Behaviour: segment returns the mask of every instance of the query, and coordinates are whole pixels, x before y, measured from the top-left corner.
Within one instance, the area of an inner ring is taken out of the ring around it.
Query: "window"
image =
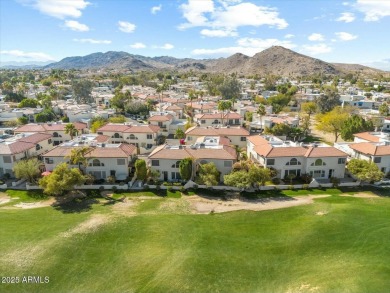
[[[90,166],[95,166],[93,167],[100,166],[104,166],[104,163],[101,163],[98,159],[94,159],[91,164],[90,162],[89,165]]]
[[[111,137],[116,138],[121,138],[121,136],[117,133],[116,133]]]
[[[137,139],[134,134],[130,134],[129,139],[133,140]]]
[[[240,124],[239,119],[235,119],[235,124]]]
[[[152,134],[147,134],[147,139],[152,139],[153,138]]]
[[[125,159],[117,159],[117,165],[125,165],[125,161],[126,163]]]
[[[291,174],[297,176],[295,177],[299,177],[300,175],[300,171],[302,170],[297,169],[299,170],[285,170],[285,178],[289,178],[287,177]]]
[[[382,171],[385,175],[386,173],[386,167],[382,167],[381,169],[381,173]]]
[[[171,176],[172,180],[180,180],[181,178],[180,173],[178,172],[171,172]]]
[[[315,171],[310,171],[310,175],[314,178],[321,178],[325,177],[325,170],[313,170]]]
[[[161,127],[163,126],[163,123],[162,122],[158,122],[158,126]]]
[[[171,168],[179,168],[180,162],[181,161],[178,161],[172,165]]]
[[[60,135],[56,132],[54,132],[53,135],[53,137],[60,137]]]
[[[201,160],[199,164],[204,165],[202,164],[207,164],[207,161],[205,160]]]
[[[272,166],[275,164],[275,159],[267,159],[267,165]]]
[[[98,135],[103,135],[103,132],[97,132]]]
[[[52,144],[52,139],[49,139],[48,142],[48,144]]]
[[[36,148],[37,151],[41,149],[42,147],[38,144],[37,143]]]
[[[205,124],[206,122],[206,120],[201,120],[201,124]]]
[[[12,163],[12,161],[11,156],[3,156],[3,162],[6,163]]]
[[[316,159],[316,160],[315,162],[310,165],[312,166],[324,166],[327,164],[321,159]]]
[[[246,141],[246,137],[241,137],[240,140],[242,141]]]
[[[292,158],[289,162],[288,161],[286,165],[301,165],[301,164],[296,158]]]
[[[187,141],[191,141],[192,139],[192,137],[191,136],[187,136]]]
[[[345,164],[346,160],[345,158],[338,158],[338,164]]]
[[[146,148],[149,149],[153,147],[153,144],[147,144]]]
[[[232,161],[224,161],[224,167],[232,167]]]
[[[219,124],[219,122],[216,118],[213,123],[214,124]]]
[[[159,166],[159,160],[153,160],[151,161],[152,165],[153,166]]]
[[[54,163],[52,158],[45,158],[45,163],[48,164],[53,164]]]
[[[381,157],[375,157],[374,159],[374,163],[381,163]]]

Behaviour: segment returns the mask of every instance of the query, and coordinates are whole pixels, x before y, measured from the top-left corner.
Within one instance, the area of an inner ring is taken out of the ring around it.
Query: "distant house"
[[[27,124],[19,127],[15,130],[15,134],[22,133],[34,133],[38,132],[51,134],[53,141],[53,145],[58,145],[71,139],[70,135],[65,133],[65,128],[68,123],[54,122],[56,123],[33,124]],[[87,124],[78,122],[75,122],[74,125],[77,130],[79,135],[86,133],[88,130]]]
[[[195,142],[199,137],[210,136],[214,136],[225,137],[230,140],[230,144],[239,146],[240,147],[246,147],[246,141],[250,134],[246,129],[240,126],[236,127],[229,127],[231,126],[223,127],[203,127],[195,126],[190,128],[185,132],[186,136],[186,143],[191,144]]]

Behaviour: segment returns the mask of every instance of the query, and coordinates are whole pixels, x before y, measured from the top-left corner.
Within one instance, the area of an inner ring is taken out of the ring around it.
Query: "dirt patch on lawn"
[[[13,206],[15,207],[25,209],[39,208],[52,206],[56,201],[56,199],[55,198],[51,198],[49,199],[44,201],[34,202],[27,202],[29,203],[22,202],[15,205]]]
[[[275,198],[255,200],[236,199],[228,200],[213,200],[205,198],[198,196],[192,196],[186,197],[190,204],[194,213],[207,214],[212,212],[216,213],[220,213],[241,210],[248,210],[257,211],[279,209],[309,204],[313,203],[313,199],[318,198],[327,197],[331,195],[316,195],[314,196],[300,196],[288,198]]]
[[[374,194],[369,192],[360,192],[358,193],[353,194],[349,194],[343,193],[345,194],[340,194],[340,196],[350,197],[363,198],[380,198],[380,196]]]
[[[7,203],[11,201],[11,199],[6,193],[0,192],[0,205],[3,204]]]
[[[134,208],[137,204],[138,203],[133,200],[130,200],[127,198],[122,199],[124,200],[113,202],[112,210],[115,214],[119,214],[119,215],[128,217],[132,217],[136,215]]]
[[[91,216],[91,217],[74,228],[68,231],[61,234],[62,237],[67,237],[65,238],[72,237],[73,235],[80,234],[93,233],[100,229],[103,225],[105,225],[110,222],[111,222],[112,218],[111,216],[99,214],[96,214]]]

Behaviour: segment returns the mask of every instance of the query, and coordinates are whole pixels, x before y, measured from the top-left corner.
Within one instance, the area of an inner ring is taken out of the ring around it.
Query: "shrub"
[[[194,190],[198,189],[198,185],[196,184],[194,184],[193,187]]]
[[[294,185],[289,185],[289,190],[294,190]]]
[[[156,190],[160,190],[161,188],[161,186],[160,185],[156,185]]]
[[[177,182],[173,183],[173,186],[182,186],[182,183],[180,182]]]
[[[186,191],[186,190],[183,185],[180,190],[180,192],[185,193]]]
[[[119,184],[120,186],[124,186],[125,182],[121,181]]]
[[[117,191],[117,187],[115,186],[113,186],[112,189],[113,192],[116,192]]]
[[[278,185],[282,182],[281,181],[279,178],[273,178],[272,181],[273,184]]]
[[[107,179],[107,183],[111,184],[115,184],[116,181],[116,177],[114,176],[109,176]]]
[[[173,192],[173,187],[169,187],[168,190],[169,192]]]
[[[149,185],[148,184],[144,184],[143,187],[144,190],[149,190]]]
[[[302,188],[306,190],[309,188],[309,184],[303,184]]]
[[[104,186],[100,186],[99,189],[101,191],[105,189]]]

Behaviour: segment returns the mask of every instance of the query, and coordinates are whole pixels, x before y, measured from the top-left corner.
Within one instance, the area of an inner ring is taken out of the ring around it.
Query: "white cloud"
[[[264,50],[272,46],[281,46],[292,49],[296,45],[286,40],[271,39],[249,38],[242,38],[236,41],[237,46],[219,48],[213,49],[196,49],[191,52],[193,55],[208,56],[228,56],[237,53],[241,53],[250,56],[252,56],[259,52]]]
[[[136,42],[138,43],[135,43],[129,46],[132,48],[139,49],[146,48],[146,45],[140,42]]]
[[[323,43],[320,44],[310,45],[303,45],[303,51],[311,55],[315,55],[327,53],[331,52],[334,49]]]
[[[170,50],[174,48],[174,45],[167,43],[166,42],[163,46],[159,47],[158,48],[166,50]]]
[[[227,37],[236,36],[238,35],[237,32],[229,30],[217,29],[219,30],[202,29],[204,30],[201,30],[200,34],[204,36],[211,37]]]
[[[83,11],[90,3],[84,0],[26,0],[21,3],[32,7],[38,10],[43,14],[62,19],[69,17],[73,18],[77,18],[81,16]]]
[[[161,11],[162,7],[161,3],[160,5],[156,6],[154,6],[151,8],[151,12],[152,14],[156,14],[157,12]]]
[[[125,21],[120,21],[118,22],[119,30],[126,33],[133,33],[136,27],[137,26],[133,24]]]
[[[88,39],[73,39],[73,41],[82,43],[99,44],[111,44],[111,41],[109,40],[104,40]]]
[[[66,20],[65,22],[65,26],[71,29],[71,30],[78,31],[82,32],[89,31],[89,27],[87,25],[79,23],[78,21],[72,20]]]
[[[390,15],[390,1],[386,0],[357,0],[356,4],[354,6],[361,12],[365,14],[365,16],[364,20],[369,22],[374,21],[379,21],[380,19]]]
[[[347,12],[343,12],[345,13],[341,13],[341,16],[335,20],[338,21],[348,23],[353,22],[355,19],[355,15],[353,13]]]
[[[206,26],[208,22],[208,18],[204,14],[214,12],[215,9],[213,0],[205,0],[201,1],[193,0],[188,0],[188,3],[179,6],[183,13],[183,17],[189,22],[180,25],[178,29],[184,29],[192,27],[201,26]]]
[[[292,34],[286,34],[284,37],[284,38],[289,39],[293,38],[296,36]]]
[[[324,36],[318,33],[312,33],[308,38],[308,40],[313,41],[324,41]]]
[[[0,55],[6,55],[14,57],[20,59],[28,59],[36,61],[49,61],[54,60],[54,58],[47,54],[40,52],[26,52],[19,50],[2,50],[4,51],[0,51]]]
[[[349,33],[345,32],[336,32],[335,34],[338,38],[339,40],[344,41],[350,41],[355,39],[358,37],[355,35],[353,35]]]
[[[198,0],[188,0],[188,4],[182,4],[180,7],[187,22],[179,26],[179,29],[184,29],[192,27],[209,27],[213,30],[226,30],[234,32],[240,27],[245,26],[252,26],[257,27],[266,25],[280,29],[287,28],[288,24],[284,19],[280,18],[277,9],[263,6],[258,6],[252,3],[235,1],[218,1],[223,5],[217,7],[212,0],[196,1]]]

